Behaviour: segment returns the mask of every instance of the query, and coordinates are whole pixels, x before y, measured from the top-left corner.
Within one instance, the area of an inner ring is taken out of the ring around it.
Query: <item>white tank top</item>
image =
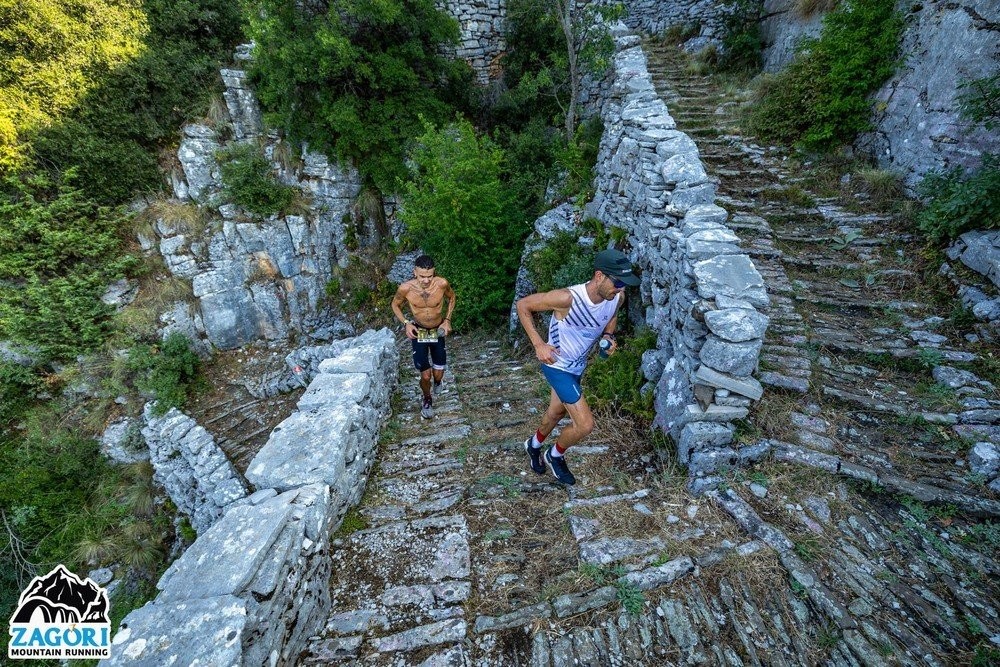
[[[621,294],[616,294],[612,300],[594,304],[587,293],[585,283],[568,287],[572,297],[572,304],[566,316],[561,321],[554,316],[550,320],[548,336],[548,344],[559,349],[556,361],[548,366],[577,375],[581,375],[586,367],[588,352],[598,341],[607,324],[616,315]]]

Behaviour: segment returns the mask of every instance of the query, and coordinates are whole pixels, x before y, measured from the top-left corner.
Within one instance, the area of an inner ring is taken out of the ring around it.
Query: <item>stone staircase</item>
[[[972,643],[952,626],[979,622],[984,632],[996,633],[994,561],[976,550],[948,543],[967,566],[936,554],[934,535],[907,527],[918,519],[872,503],[830,474],[805,468],[809,479],[774,480],[763,499],[740,484],[700,499],[690,495],[669,451],[654,444],[649,432],[626,418],[602,411],[594,434],[569,454],[579,484],[568,489],[530,471],[522,446],[547,402],[547,391],[535,362],[500,342],[479,335],[452,337],[445,393],[436,397],[434,419],[421,420],[415,374],[404,361],[395,415],[380,444],[378,462],[361,505],[333,541],[332,615],[300,660],[301,664],[440,665],[762,665],[953,664],[955,655],[971,655]],[[977,582],[967,579],[973,567],[983,575]],[[931,562],[912,557],[926,552]]]

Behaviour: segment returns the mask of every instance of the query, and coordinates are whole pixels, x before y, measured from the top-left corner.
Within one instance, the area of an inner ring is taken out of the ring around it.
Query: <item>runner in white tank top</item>
[[[612,299],[594,303],[587,292],[587,284],[584,283],[567,288],[572,296],[572,303],[567,314],[561,319],[554,315],[550,321],[548,336],[548,344],[560,351],[555,361],[547,366],[581,376],[586,366],[588,353],[599,340],[611,319],[615,317],[622,298],[621,293],[615,293]]]
[[[587,283],[527,296],[517,302],[517,313],[542,365],[542,371],[552,388],[550,403],[534,436],[528,438],[524,444],[533,472],[544,475],[546,463],[559,482],[569,485],[575,484],[575,478],[566,464],[563,455],[569,447],[579,442],[593,430],[593,416],[580,387],[580,380],[586,365],[589,352],[602,337],[610,341],[609,355],[618,348],[614,336],[617,325],[617,313],[624,300],[622,293],[626,286],[638,286],[639,280],[626,256],[618,250],[606,250],[596,254],[594,275]],[[567,412],[573,423],[562,430],[556,443],[543,453],[540,445]],[[548,342],[544,342],[535,327],[534,313],[552,311]]]

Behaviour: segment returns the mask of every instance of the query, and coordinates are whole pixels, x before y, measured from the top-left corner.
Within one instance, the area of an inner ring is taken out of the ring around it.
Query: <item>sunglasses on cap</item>
[[[622,289],[626,287],[626,283],[620,280],[609,275],[606,275],[612,282],[615,289]]]

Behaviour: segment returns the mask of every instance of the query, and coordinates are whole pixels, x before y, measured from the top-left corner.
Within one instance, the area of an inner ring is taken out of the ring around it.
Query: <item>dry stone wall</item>
[[[749,450],[738,453],[730,446],[735,432],[734,421],[745,417],[764,391],[754,375],[769,318],[765,315],[769,302],[763,279],[748,255],[739,248],[740,239],[725,226],[729,213],[715,204],[715,185],[705,170],[694,142],[680,130],[654,89],[638,39],[622,24],[614,28],[618,50],[610,77],[603,87],[600,111],[604,126],[596,168],[595,199],[584,207],[584,214],[626,231],[631,258],[642,270],[640,293],[645,323],[658,333],[657,346],[643,355],[642,371],[655,398],[655,424],[675,438],[681,460],[688,465],[693,480],[755,455]],[[541,215],[525,248],[525,257],[559,230],[573,229],[577,216],[568,204]],[[531,291],[530,278],[523,266],[518,276],[517,297]]]
[[[112,658],[101,662],[105,665],[280,665],[295,664],[309,637],[320,631],[331,607],[329,584],[332,561],[328,542],[347,511],[362,495],[376,447],[378,432],[389,411],[388,398],[397,380],[399,358],[394,336],[388,329],[366,332],[332,358],[325,359],[298,404],[298,410],[276,428],[266,446],[251,463],[248,476],[257,486],[255,493],[229,504],[224,514],[208,526],[182,556],[171,565],[158,583],[158,598],[126,616],[113,642]],[[170,412],[163,420],[177,420]]]
[[[165,490],[180,512],[189,517],[193,528],[200,533],[207,529],[232,505],[247,496],[245,482],[208,431],[191,418],[174,408],[159,417],[152,415],[152,404],[147,404],[144,415],[146,426],[141,430],[149,450],[149,457],[154,470],[154,478]]]
[[[721,38],[723,21],[725,13],[718,0],[623,0],[627,12],[624,21],[631,29],[640,34],[657,35],[674,26],[687,26],[694,24],[700,27],[700,36],[711,39]]]
[[[715,186],[701,162],[696,144],[685,134],[675,129],[675,122],[653,88],[643,52],[632,37],[620,37],[613,78],[602,108],[605,129],[598,158],[595,199],[587,209],[607,225],[626,229],[633,259],[644,272],[640,289],[646,309],[645,320],[658,333],[657,348],[644,354],[643,372],[655,389],[656,425],[673,435],[681,458],[695,478],[736,463],[739,455],[730,446],[735,429],[732,422],[746,416],[753,402],[762,396],[762,387],[751,375],[756,370],[768,319],[764,313],[769,303],[763,279],[748,255],[739,248],[740,239],[725,226],[728,211],[714,204]]]
[[[506,0],[438,0],[437,6],[459,21],[460,35],[458,46],[447,50],[448,55],[464,60],[470,64],[480,84],[486,84],[502,75],[499,60],[506,50],[505,32]]]

